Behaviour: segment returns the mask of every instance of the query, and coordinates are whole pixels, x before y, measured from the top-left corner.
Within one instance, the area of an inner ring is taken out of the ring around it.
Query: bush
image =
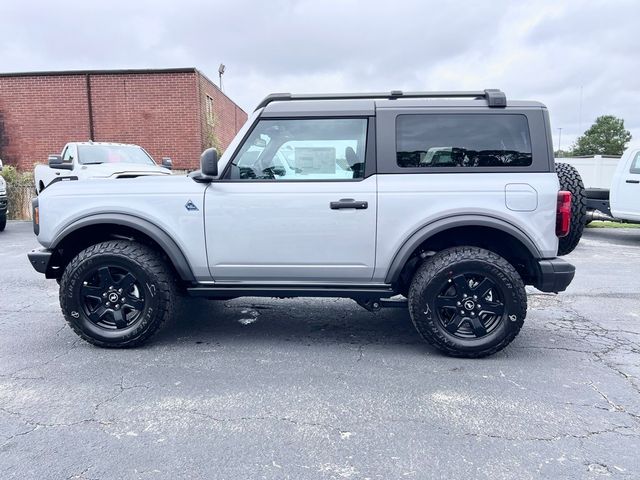
[[[31,201],[35,194],[33,175],[31,172],[19,172],[14,166],[5,166],[0,174],[4,177],[7,184],[8,210],[8,219],[27,220],[31,218]]]

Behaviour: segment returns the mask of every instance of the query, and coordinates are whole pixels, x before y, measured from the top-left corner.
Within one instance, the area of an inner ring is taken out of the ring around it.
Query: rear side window
[[[630,173],[636,174],[640,174],[640,152],[636,153],[635,157],[631,165]]]
[[[429,114],[427,115],[398,115],[396,122],[396,149],[398,166],[406,168],[429,167],[524,167],[532,165],[532,149],[528,123],[526,116],[517,114]]]

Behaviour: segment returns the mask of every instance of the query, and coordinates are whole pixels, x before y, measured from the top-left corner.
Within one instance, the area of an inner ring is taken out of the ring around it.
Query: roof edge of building
[[[14,72],[8,72],[4,73],[0,72],[0,77],[18,77],[41,76],[61,76],[102,74],[106,75],[129,74],[151,74],[174,73],[196,73],[199,71],[194,67],[181,67],[179,68],[138,69],[96,69],[74,70],[48,71]]]

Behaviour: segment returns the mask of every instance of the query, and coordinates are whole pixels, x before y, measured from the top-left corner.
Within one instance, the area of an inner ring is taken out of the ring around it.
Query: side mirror
[[[0,173],[3,169],[3,163],[1,159],[0,160]]]
[[[169,170],[172,170],[172,159],[169,157],[163,157],[161,166]]]
[[[72,170],[74,165],[70,162],[64,162],[61,155],[49,155],[48,160],[48,164],[50,168],[57,169],[61,169]]]
[[[213,177],[217,176],[218,172],[218,151],[214,148],[210,148],[205,150],[202,154],[200,158],[201,170],[202,174],[209,177]]]

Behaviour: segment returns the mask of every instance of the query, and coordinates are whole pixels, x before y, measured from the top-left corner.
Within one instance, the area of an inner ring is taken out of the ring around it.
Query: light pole
[[[221,63],[218,70],[219,76],[219,85],[221,92],[223,89],[222,80],[222,76],[225,72],[225,65]]]

